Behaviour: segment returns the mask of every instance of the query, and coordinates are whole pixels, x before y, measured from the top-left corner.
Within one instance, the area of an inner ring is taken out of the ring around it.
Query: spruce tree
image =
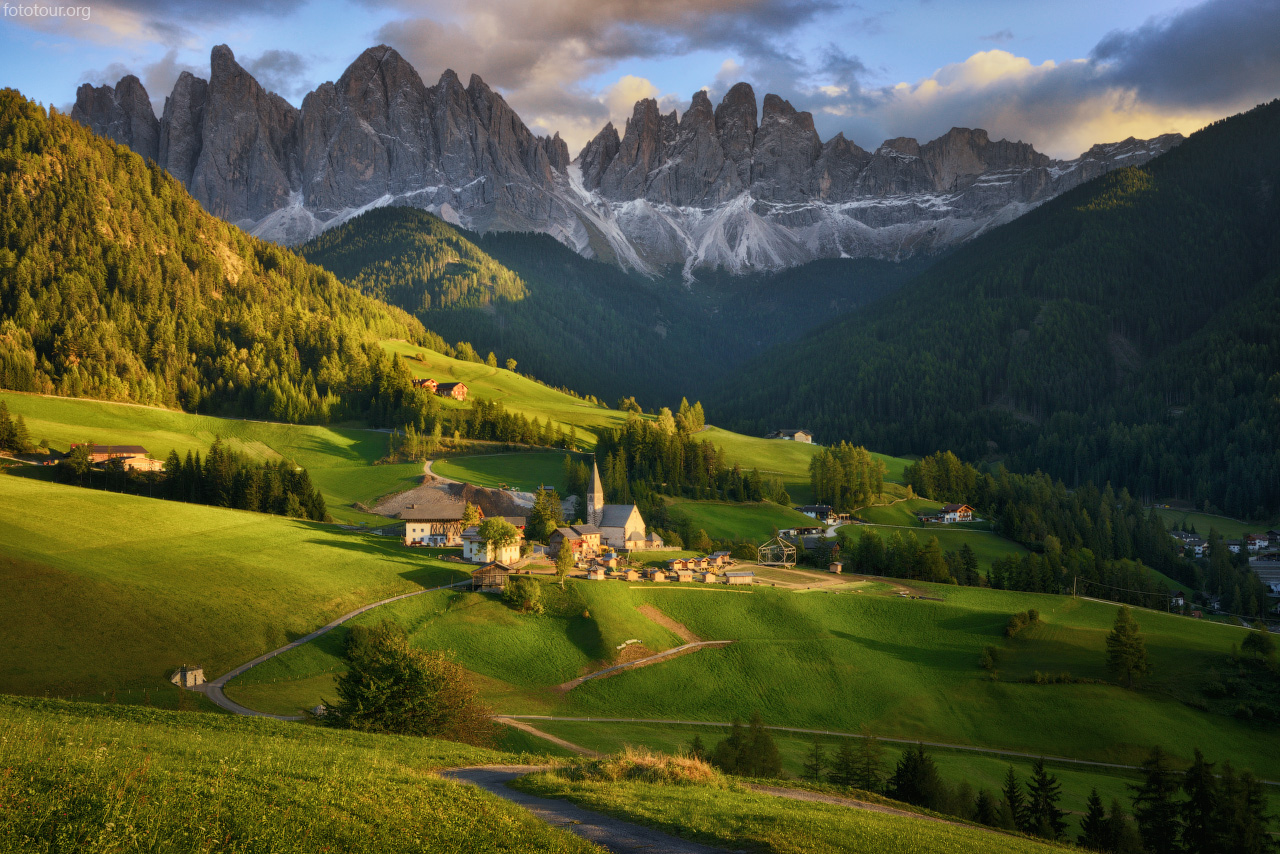
[[[884,751],[882,743],[868,732],[865,726],[855,754],[852,777],[849,785],[868,791],[877,792],[882,789],[884,781]]]
[[[1157,745],[1142,765],[1144,777],[1141,785],[1131,787],[1133,794],[1134,813],[1143,845],[1149,850],[1155,852],[1177,852],[1180,833],[1180,810],[1173,798],[1179,787],[1178,777],[1169,766],[1167,754]]]
[[[1065,830],[1064,812],[1056,807],[1061,795],[1061,787],[1056,778],[1049,774],[1045,768],[1043,758],[1038,758],[1033,764],[1032,775],[1028,787],[1028,824],[1031,831],[1037,835],[1050,839],[1059,839]]]
[[[993,827],[999,825],[999,813],[994,798],[985,788],[981,788],[978,792],[975,804],[975,810],[974,819],[981,824]]]
[[[1220,813],[1220,821],[1223,833],[1222,840],[1222,850],[1238,854],[1265,854],[1276,851],[1278,846],[1268,832],[1271,819],[1267,811],[1267,798],[1264,785],[1251,773],[1247,771],[1237,774],[1228,761],[1223,765],[1221,778],[1222,802]]]
[[[927,754],[922,744],[918,744],[913,748],[908,748],[902,755],[888,784],[889,795],[894,798],[911,804],[937,810],[942,805],[946,794],[945,788],[932,757]]]
[[[1125,687],[1132,687],[1134,680],[1144,675],[1148,669],[1147,655],[1144,642],[1139,632],[1139,627],[1127,606],[1121,606],[1118,610],[1113,629],[1106,639],[1107,655],[1107,667],[1124,680]]]
[[[735,717],[732,722],[729,736],[719,742],[714,749],[711,755],[710,760],[713,765],[722,771],[729,774],[740,774],[740,758],[747,740],[747,732],[740,719]]]
[[[773,739],[765,728],[760,713],[757,711],[752,714],[743,755],[739,764],[740,772],[750,776],[771,778],[780,776],[782,766],[779,752]]]
[[[851,742],[847,739],[842,741],[836,753],[831,769],[829,779],[833,784],[852,787],[857,785],[857,760]]]
[[[689,755],[693,758],[703,760],[707,758],[707,752],[700,735],[695,734],[689,745]]]
[[[806,779],[814,781],[821,781],[828,766],[828,762],[825,750],[821,743],[815,740],[810,751],[807,755],[804,763],[802,776]]]
[[[30,435],[22,413],[15,416],[10,441],[10,449],[16,453],[24,453],[30,450],[32,445]]]
[[[1078,846],[1097,851],[1106,851],[1111,849],[1104,806],[1096,788],[1093,788],[1087,801],[1085,815],[1081,822],[1081,832],[1078,838]]]
[[[1013,767],[1009,766],[1002,789],[1003,798],[1002,809],[1002,816],[1003,822],[1007,828],[1023,831],[1027,830],[1027,810],[1025,798]]]
[[[1182,824],[1181,832],[1182,845],[1187,854],[1214,854],[1218,849],[1220,833],[1219,824],[1221,810],[1219,784],[1213,769],[1215,764],[1206,762],[1200,750],[1196,748],[1192,765],[1184,772],[1181,785],[1186,799],[1180,804]]]

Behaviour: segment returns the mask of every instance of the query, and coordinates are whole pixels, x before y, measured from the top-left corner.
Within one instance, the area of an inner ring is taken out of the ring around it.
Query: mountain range
[[[732,273],[781,269],[821,258],[862,257],[895,260],[951,248],[1117,166],[1138,165],[1180,143],[1180,134],[1097,146],[1072,161],[1053,160],[1024,142],[992,141],[984,130],[956,128],[924,145],[911,138],[891,139],[869,152],[839,134],[822,142],[810,114],[769,93],[759,111],[752,86],[738,82],[714,108],[705,90],[695,93],[687,111],[662,113],[654,99],[639,100],[621,134],[610,122],[572,159],[563,139],[534,135],[505,100],[474,74],[465,87],[451,69],[430,87],[403,57],[386,45],[366,49],[339,78],[307,94],[300,109],[262,87],[225,45],[213,48],[208,82],[184,71],[157,117],[139,79],[127,75],[114,86],[80,86],[71,117],[154,161],[180,180],[208,211],[269,240],[296,245],[371,208],[394,204],[422,208],[474,231],[531,231],[549,234],[580,253],[650,275],[670,269],[722,268]]]

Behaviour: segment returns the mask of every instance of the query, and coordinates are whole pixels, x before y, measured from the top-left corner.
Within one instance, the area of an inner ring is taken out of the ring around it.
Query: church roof
[[[609,504],[603,506],[599,528],[620,528],[625,527],[633,512],[638,512],[635,504]]]

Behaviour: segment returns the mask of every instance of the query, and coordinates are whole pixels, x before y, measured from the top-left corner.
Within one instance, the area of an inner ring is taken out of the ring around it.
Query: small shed
[[[171,675],[170,680],[173,684],[183,688],[194,688],[206,682],[202,668],[197,666],[184,665],[180,667]]]
[[[598,566],[594,566],[587,571],[587,579],[594,581],[601,581],[606,579],[606,571],[604,567]]]
[[[831,562],[829,565],[829,572],[834,574],[838,574],[842,573],[843,568],[843,564],[840,562]]]
[[[694,580],[694,571],[687,569],[680,569],[675,572],[677,582],[689,583]]]
[[[754,572],[747,570],[740,570],[738,571],[730,571],[725,573],[726,583],[730,585],[752,584],[754,580]]]
[[[471,577],[472,589],[487,592],[501,593],[505,588],[507,578],[515,571],[501,563],[491,562],[474,571]]]
[[[718,577],[716,573],[712,571],[698,573],[697,580],[706,583],[718,583]]]
[[[641,577],[639,571],[635,569],[627,569],[623,577],[628,581],[639,581]]]
[[[664,582],[668,581],[668,573],[665,571],[660,569],[656,569],[651,572],[650,580],[654,582]]]

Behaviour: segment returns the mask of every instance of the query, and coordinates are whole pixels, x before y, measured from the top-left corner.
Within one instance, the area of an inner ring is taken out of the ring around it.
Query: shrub
[[[1037,609],[1029,609],[1029,610],[1015,614],[1011,616],[1005,630],[1005,636],[1011,639],[1015,638],[1027,629],[1038,625],[1041,623]]]
[[[554,770],[555,775],[570,781],[599,782],[638,782],[683,785],[703,785],[723,788],[728,785],[724,777],[706,761],[692,756],[671,756],[628,746],[619,753],[599,758],[579,760]]]
[[[541,599],[542,590],[539,581],[529,576],[508,576],[504,590],[503,599],[511,607],[523,613],[543,613],[544,609]]]

